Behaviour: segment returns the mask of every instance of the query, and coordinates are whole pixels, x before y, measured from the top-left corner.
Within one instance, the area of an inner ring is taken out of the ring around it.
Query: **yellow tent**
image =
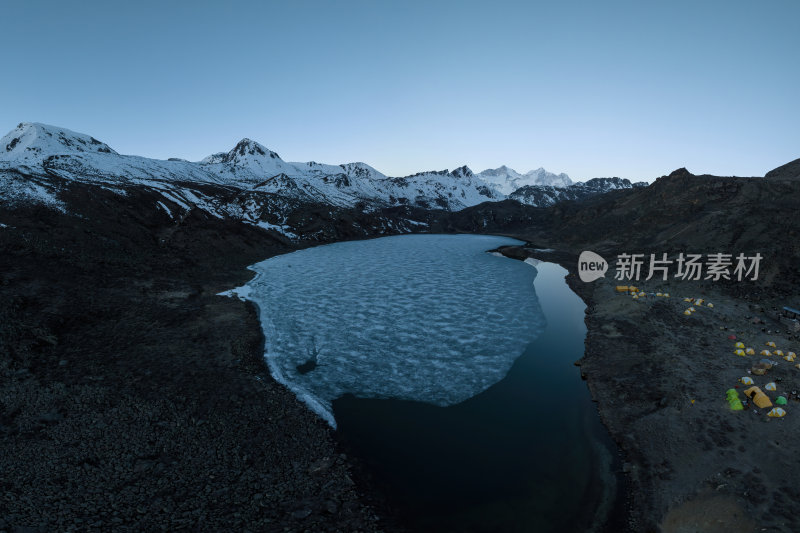
[[[745,385],[752,385],[754,384],[754,380],[753,382],[752,378],[746,376],[739,379],[740,382]]]
[[[686,310],[685,310],[683,314],[688,316],[692,314],[692,312],[688,309]]]
[[[745,347],[744,343],[740,341],[735,343],[735,348],[739,348],[744,349]]]
[[[686,297],[688,298],[684,298],[684,302],[691,302],[694,300],[691,298]]]
[[[776,347],[776,343],[773,341],[768,341],[767,340],[766,345],[774,348]]]
[[[627,292],[629,289],[629,287],[627,286],[616,286],[616,291],[619,292]]]
[[[753,355],[755,354],[755,350],[752,348],[746,348],[745,353],[748,355]]]
[[[735,355],[742,356],[746,356],[746,355],[745,351],[741,349],[738,349],[734,351]]]
[[[670,294],[668,293],[664,293],[663,296],[667,298],[671,297],[670,296]]]
[[[687,309],[690,310],[688,311],[694,312],[697,310],[693,307],[691,307]]]
[[[775,350],[773,353],[774,355],[782,357],[784,356],[784,352],[781,350]]]
[[[765,389],[769,391],[776,391],[777,389],[776,384],[773,382],[771,382],[765,385]]]
[[[770,410],[767,414],[767,416],[780,418],[785,416],[786,414],[785,410],[779,407],[774,407],[774,408]]]
[[[755,386],[744,391],[745,396],[749,398],[760,408],[772,407],[772,402],[763,392],[759,387]]]
[[[790,350],[787,354],[787,356],[792,357],[792,358],[796,357],[796,356],[795,352],[791,351]]]
[[[699,299],[694,302],[698,305],[702,305],[704,301],[704,299]]]
[[[711,303],[708,303],[707,306],[708,308],[712,308],[715,306]]]
[[[768,350],[762,350],[760,353],[760,355],[764,356],[768,356],[772,355],[770,351]]]
[[[784,357],[785,360],[789,362],[794,362],[795,358],[791,356],[788,355]]]

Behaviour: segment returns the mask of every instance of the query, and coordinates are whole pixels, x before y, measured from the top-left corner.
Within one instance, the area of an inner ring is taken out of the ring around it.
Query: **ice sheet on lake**
[[[409,399],[445,406],[465,401],[502,379],[528,343],[543,331],[545,320],[532,286],[537,270],[519,261],[493,256],[485,251],[518,241],[494,236],[412,235],[326,245],[272,258],[251,267],[259,274],[245,286],[226,293],[257,302],[266,339],[266,358],[273,376],[335,427],[330,402],[348,392],[360,397]],[[316,353],[319,366],[304,375],[296,369]]]

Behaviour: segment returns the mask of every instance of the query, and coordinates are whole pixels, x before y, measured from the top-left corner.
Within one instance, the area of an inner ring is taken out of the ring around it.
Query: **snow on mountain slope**
[[[413,204],[434,208],[444,208],[454,210],[488,201],[505,199],[505,195],[501,194],[491,185],[476,177],[468,167],[464,166],[456,169],[451,172],[447,170],[424,172],[400,178],[388,178],[382,183],[393,198],[409,198]]]
[[[36,123],[22,123],[0,140],[0,199],[18,203],[26,199],[60,208],[57,191],[71,181],[95,183],[123,195],[129,185],[143,186],[160,194],[159,207],[174,218],[196,207],[216,217],[231,217],[255,224],[263,221],[272,229],[284,227],[284,222],[268,210],[314,203],[343,207],[359,206],[366,211],[383,206],[411,205],[434,209],[458,210],[487,201],[497,201],[510,197],[531,205],[546,206],[567,199],[577,199],[614,189],[637,186],[618,178],[601,178],[574,185],[567,175],[550,173],[541,168],[522,174],[505,166],[475,174],[466,166],[450,171],[429,171],[403,177],[388,177],[367,164],[359,162],[334,165],[311,162],[286,162],[277,153],[250,139],[242,139],[229,151],[216,153],[196,163],[174,158],[165,161],[119,154],[106,144],[90,136],[59,127]],[[224,200],[219,197],[221,191],[249,192],[247,202]],[[206,186],[218,187],[209,194]]]
[[[200,164],[207,171],[222,178],[225,182],[241,184],[257,182],[282,173],[292,176],[304,174],[301,170],[292,164],[282,160],[279,155],[260,144],[245,137],[233,149],[226,153],[218,153],[204,159]]]
[[[355,178],[365,179],[382,180],[388,178],[385,175],[363,162],[357,162],[353,163],[348,163],[339,165],[348,176]]]
[[[512,169],[504,165],[495,169],[487,169],[476,175],[484,181],[495,186],[500,193],[507,195],[524,186],[543,186],[566,187],[573,183],[567,174],[563,173],[559,174],[555,174],[547,171],[543,168],[532,170],[523,175]]]
[[[297,213],[312,213],[319,208],[356,207],[364,214],[389,206],[408,206],[432,209],[458,210],[488,201],[499,201],[509,197],[534,206],[548,206],[563,200],[576,199],[618,188],[639,186],[618,178],[599,178],[574,185],[566,174],[555,175],[540,168],[522,175],[505,166],[475,174],[465,165],[454,170],[428,171],[402,177],[389,177],[362,162],[333,165],[314,162],[286,162],[276,153],[251,139],[243,139],[229,151],[216,153],[197,163],[175,158],[161,160],[119,154],[106,144],[90,136],[53,126],[36,123],[22,123],[0,140],[0,204],[37,203],[63,211],[68,208],[61,195],[76,182],[89,183],[122,195],[143,193],[153,199],[153,207],[176,221],[183,220],[191,211],[200,210],[214,217],[237,220],[292,239],[299,238]],[[409,231],[421,222],[407,220],[396,222]],[[389,225],[386,230],[397,231],[402,227]],[[315,238],[305,233],[301,238]]]
[[[608,192],[614,190],[648,186],[645,182],[632,183],[627,179],[614,177],[610,178],[594,178],[584,182],[575,183],[565,187],[558,187],[541,185],[533,186],[524,186],[510,194],[509,198],[532,206],[543,207],[549,206],[561,201],[570,200],[579,200],[591,196]]]
[[[243,139],[230,151],[216,153],[196,163],[174,158],[165,161],[119,154],[105,144],[92,137],[62,128],[36,123],[22,123],[3,138],[0,144],[0,171],[16,171],[26,175],[100,184],[123,195],[127,185],[141,185],[160,191],[172,191],[164,199],[182,208],[189,205],[176,191],[192,188],[192,184],[212,184],[284,196],[298,201],[324,203],[342,207],[362,206],[413,205],[456,210],[488,200],[499,200],[505,197],[492,186],[479,179],[465,166],[453,171],[426,172],[402,178],[389,178],[364,162],[330,165],[313,162],[301,163],[286,162],[276,153],[251,139]],[[214,216],[224,216],[224,212],[213,211]],[[39,196],[30,193],[30,198],[34,200]],[[53,191],[60,185],[53,181]],[[202,201],[207,208],[210,202]]]
[[[16,128],[0,139],[0,161],[22,164],[34,163],[49,155],[58,154],[99,153],[116,154],[109,146],[92,137],[65,129],[38,123],[19,123]]]
[[[49,175],[71,180],[87,182],[102,182],[112,185],[132,183],[139,184],[167,181],[219,182],[220,178],[194,163],[180,160],[163,161],[136,156],[120,155],[106,144],[90,136],[59,127],[36,123],[22,123],[0,140],[0,171],[6,168],[13,168],[27,173]]]
[[[389,178],[369,165],[362,162],[333,165],[311,162],[285,162],[276,153],[257,143],[244,138],[231,152],[214,154],[200,162],[206,170],[219,177],[223,183],[244,185],[272,193],[293,195],[298,198],[345,207],[351,207],[359,203],[374,202],[390,205],[410,204],[449,209],[459,209],[493,199],[503,199],[502,195],[476,178],[466,166],[452,171],[426,172],[402,178]]]
[[[62,212],[65,212],[65,204],[57,198],[56,189],[45,180],[28,176],[15,172],[3,172],[0,167],[0,206],[3,203],[13,206],[23,203],[33,203],[46,205]]]

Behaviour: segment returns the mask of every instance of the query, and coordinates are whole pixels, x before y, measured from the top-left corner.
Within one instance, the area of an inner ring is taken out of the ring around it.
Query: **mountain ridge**
[[[362,161],[336,165],[314,162],[288,162],[266,146],[245,136],[231,150],[214,153],[197,162],[174,158],[163,160],[120,154],[94,137],[63,128],[39,123],[21,123],[0,140],[0,199],[12,203],[30,201],[62,210],[67,208],[60,198],[61,191],[71,182],[93,184],[125,196],[132,187],[143,187],[161,196],[159,206],[173,218],[197,208],[216,218],[230,218],[279,232],[290,238],[301,238],[286,222],[289,213],[304,206],[318,205],[341,208],[359,208],[368,212],[384,208],[405,206],[431,210],[456,211],[485,202],[497,202],[509,198],[529,205],[544,207],[566,200],[575,200],[621,188],[632,188],[630,181],[617,178],[599,178],[576,184],[565,174],[555,174],[539,168],[522,175],[505,165],[476,174],[466,164],[451,170],[429,170],[402,177],[389,177]],[[507,195],[501,191],[510,189],[512,183],[527,183]],[[233,196],[221,190],[237,191]]]

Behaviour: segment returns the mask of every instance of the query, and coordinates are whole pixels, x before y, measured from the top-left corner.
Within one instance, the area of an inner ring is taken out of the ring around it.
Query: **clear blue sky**
[[[475,171],[506,164],[522,172],[541,166],[580,179],[612,175],[648,181],[683,165],[696,173],[759,175],[800,155],[800,4],[797,0],[650,2],[637,1],[465,2],[186,2],[181,6],[166,2],[45,2],[0,0],[3,28],[0,32],[0,136],[23,120],[54,124],[96,136],[118,151],[158,158],[181,157],[193,160],[231,148],[241,137],[250,137],[276,151],[286,160],[334,163],[363,160],[391,176],[468,164]]]

